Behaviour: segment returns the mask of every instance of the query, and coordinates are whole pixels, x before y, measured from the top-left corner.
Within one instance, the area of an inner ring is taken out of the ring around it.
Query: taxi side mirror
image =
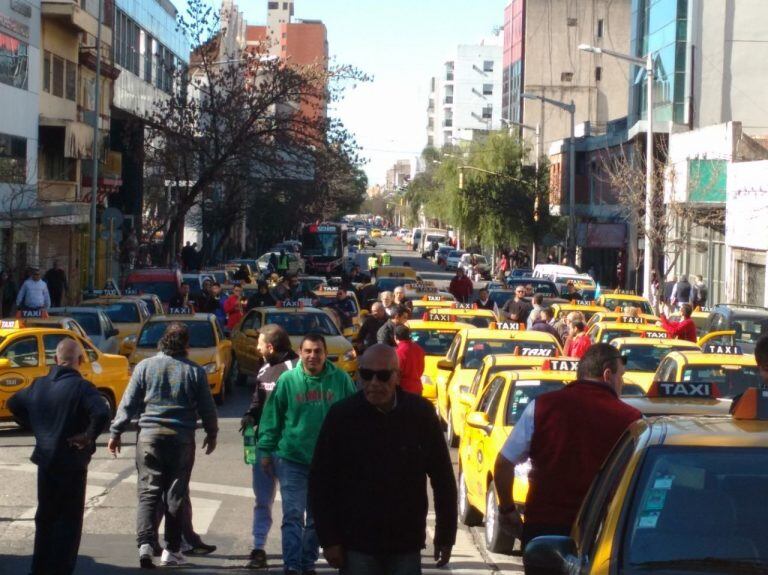
[[[557,575],[569,572],[577,559],[576,544],[572,538],[564,536],[543,536],[536,538],[529,542],[525,549],[524,556],[524,565],[533,572],[539,575]]]
[[[258,339],[259,335],[259,331],[254,329],[250,328],[252,329],[247,329],[243,331],[243,333],[246,337]]]
[[[466,425],[474,428],[483,430],[487,432],[490,430],[490,425],[487,414],[484,412],[479,412],[477,411],[469,413],[466,419]]]
[[[467,407],[471,407],[474,401],[474,396],[466,390],[466,387],[460,390],[459,402],[463,405]]]
[[[0,358],[0,369],[7,369],[11,367],[11,363],[9,359],[5,358]]]
[[[438,369],[452,371],[455,367],[455,366],[454,362],[449,359],[440,359],[437,363],[437,365]]]

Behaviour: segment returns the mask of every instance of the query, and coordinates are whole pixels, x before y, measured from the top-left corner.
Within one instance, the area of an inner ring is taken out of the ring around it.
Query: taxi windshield
[[[620,350],[621,356],[626,358],[626,371],[655,372],[663,358],[671,351],[697,349],[686,346],[661,346],[639,345],[623,345]]]
[[[115,302],[101,308],[113,323],[140,323],[141,321],[137,305],[131,302]]]
[[[736,332],[734,337],[736,344],[755,344],[760,337],[768,332],[768,318],[744,317],[742,318],[734,317],[731,329]]]
[[[545,393],[558,390],[565,386],[567,382],[560,380],[520,380],[515,382],[514,392],[510,397],[507,406],[505,417],[505,426],[512,426],[516,424],[520,418],[527,405],[537,397]]]
[[[313,299],[317,300],[317,307],[333,307],[339,304],[340,300],[338,300],[335,294],[329,295],[321,295],[314,294]],[[354,311],[352,312],[356,315],[359,314],[359,310],[355,302],[354,298],[349,296],[345,299],[351,303],[346,303],[343,305],[348,305],[352,307]]]
[[[209,321],[180,321],[174,318],[173,322],[177,322],[185,324],[189,331],[190,340],[189,344],[190,348],[208,348],[216,346],[216,340],[213,327]],[[141,332],[137,345],[141,348],[156,348],[160,340],[171,321],[149,321],[144,327]]]
[[[391,291],[397,287],[415,283],[414,278],[408,278],[385,277],[381,278],[376,278],[376,286],[379,291]]]
[[[456,330],[424,329],[412,329],[411,334],[412,340],[420,346],[424,351],[428,355],[445,356],[456,334]]]
[[[622,573],[765,573],[764,566],[768,560],[768,538],[765,534],[765,517],[768,512],[768,448],[758,448],[661,446],[649,448],[641,469],[637,486],[634,490],[621,551],[618,556],[623,558]]]
[[[470,324],[478,328],[482,328],[483,329],[488,328],[491,323],[496,321],[496,317],[487,316],[468,315],[464,316],[457,316],[457,321]]]
[[[682,372],[682,381],[704,381],[716,383],[722,397],[727,398],[732,398],[743,393],[748,387],[757,387],[763,385],[757,366],[731,366],[725,367],[721,365],[686,365]]]
[[[290,312],[286,313],[267,313],[265,319],[264,324],[273,324],[281,326],[285,329],[289,336],[303,336],[309,333],[317,333],[328,336],[335,336],[340,335],[338,330],[332,321],[325,313],[313,312]]]
[[[600,335],[600,343],[608,343],[614,339],[622,337],[640,336],[642,332],[640,331],[635,331],[627,329],[603,329]]]
[[[616,308],[633,307],[640,308],[643,314],[655,315],[654,311],[647,301],[643,300],[638,300],[638,301],[614,298],[609,297],[605,297],[603,301],[602,305],[610,310],[614,310]]]
[[[572,311],[577,311],[583,314],[587,323],[595,315],[596,311],[591,311],[587,309],[580,309],[582,308],[574,309],[570,308],[568,309],[564,309],[559,311],[557,315],[557,320],[564,320],[568,314],[574,312]]]
[[[544,342],[535,342],[515,340],[471,340],[467,340],[466,351],[461,363],[462,367],[468,369],[474,369],[479,368],[483,360],[487,355],[494,354],[515,354],[517,349],[520,354],[525,354],[524,350],[548,350],[551,356],[557,355],[557,348],[554,343]]]
[[[98,314],[82,312],[76,312],[72,311],[72,312],[61,313],[60,315],[69,316],[76,320],[82,327],[88,336],[101,336],[101,328]]]

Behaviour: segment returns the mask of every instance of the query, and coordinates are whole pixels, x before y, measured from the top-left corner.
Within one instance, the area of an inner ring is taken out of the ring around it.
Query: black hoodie
[[[281,354],[277,354],[262,366],[257,375],[257,383],[252,398],[251,403],[246,414],[252,416],[258,425],[263,407],[265,404],[269,395],[273,390],[278,379],[283,372],[293,368],[298,364],[299,357],[293,350],[289,350]]]

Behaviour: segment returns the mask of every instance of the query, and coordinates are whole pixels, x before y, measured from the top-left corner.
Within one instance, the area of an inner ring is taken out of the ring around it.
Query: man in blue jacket
[[[36,530],[31,575],[53,574],[68,575],[74,571],[80,544],[83,520],[88,465],[95,450],[95,441],[99,434],[106,429],[110,418],[109,410],[94,386],[82,377],[78,369],[83,359],[81,347],[72,339],[66,338],[57,345],[55,358],[56,364],[47,375],[36,379],[29,387],[18,392],[8,400],[8,408],[23,426],[31,428],[37,441],[31,459],[38,467],[38,506],[35,518]]]

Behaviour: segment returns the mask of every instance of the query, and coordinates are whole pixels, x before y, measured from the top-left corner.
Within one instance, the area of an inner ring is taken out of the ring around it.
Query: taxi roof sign
[[[649,339],[669,339],[669,336],[667,332],[646,331],[642,333],[641,337]]]
[[[191,307],[170,307],[168,315],[191,315],[194,313]]]
[[[523,345],[515,346],[514,355],[532,357],[549,357],[554,356],[555,350],[551,348],[538,347],[534,347]]]
[[[27,309],[23,310],[19,310],[16,315],[20,318],[47,318],[48,316],[47,312],[43,309]]]
[[[473,310],[478,309],[478,305],[473,303],[453,302],[452,307],[453,309],[462,310]]]
[[[636,295],[636,291],[635,290],[623,289],[616,289],[611,292],[607,292],[607,293],[611,293],[615,295]]]
[[[709,399],[721,397],[717,384],[713,382],[674,382],[654,381],[648,391],[647,396],[653,398],[676,398],[699,399]]]
[[[491,322],[489,325],[489,329],[504,330],[521,331],[525,330],[525,324],[516,322]]]
[[[276,306],[277,308],[296,309],[300,309],[304,307],[304,302],[301,300],[286,300],[281,301],[277,302]]]
[[[18,329],[22,327],[22,322],[18,320],[8,319],[0,320],[0,329]]]
[[[422,301],[433,302],[439,302],[443,301],[443,296],[439,295],[426,295],[422,297]]]
[[[571,300],[571,305],[582,306],[594,306],[596,301],[592,300],[573,300],[572,302]]]
[[[431,282],[420,282],[416,283],[412,283],[406,284],[403,287],[408,290],[419,292],[436,292],[438,291],[435,285]]]
[[[542,370],[549,371],[564,371],[568,372],[577,371],[579,363],[579,359],[552,359],[547,361],[542,365]]]
[[[743,355],[743,351],[740,346],[725,344],[708,344],[703,348],[704,353],[711,354],[734,355]]]
[[[441,322],[456,322],[456,317],[448,313],[442,312],[438,310],[430,310],[423,314],[422,318],[424,321]]]
[[[623,323],[632,324],[643,324],[647,322],[641,317],[632,316],[624,315],[619,317],[619,322]]]

